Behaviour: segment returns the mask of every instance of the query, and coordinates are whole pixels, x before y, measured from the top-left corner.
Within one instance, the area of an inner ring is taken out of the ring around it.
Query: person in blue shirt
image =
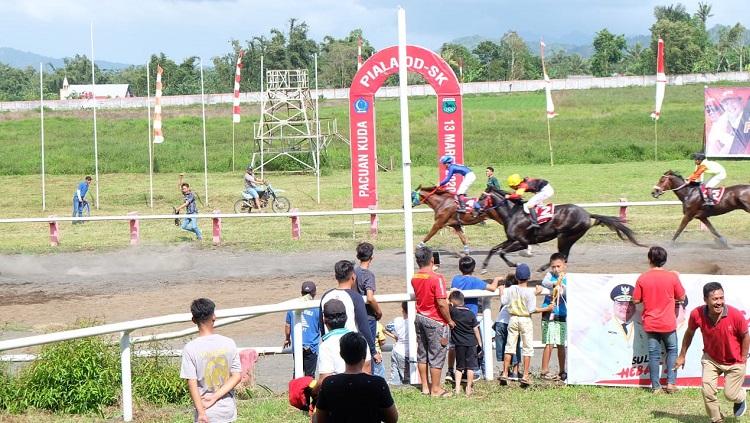
[[[187,215],[192,215],[198,213],[195,194],[191,192],[191,189],[188,183],[183,182],[184,174],[180,174],[179,183],[181,191],[184,196],[184,203],[177,207],[174,211],[178,212],[183,209],[185,209]],[[197,225],[197,217],[185,217],[182,222],[181,229],[195,233],[198,240],[202,240],[202,234]]]
[[[440,163],[446,168],[448,172],[446,176],[439,184],[440,188],[449,183],[453,176],[457,174],[463,176],[463,179],[456,192],[457,197],[459,204],[458,212],[465,213],[466,209],[465,205],[466,199],[466,193],[471,185],[476,179],[474,172],[468,167],[462,164],[456,164],[453,156],[445,155],[440,158]]]
[[[566,379],[567,375],[565,365],[566,361],[567,315],[567,299],[565,290],[567,286],[567,260],[564,254],[555,253],[550,256],[550,270],[545,276],[541,284],[550,291],[545,297],[541,308],[542,314],[542,341],[544,345],[540,375],[544,379],[549,380]],[[559,371],[558,375],[552,375],[549,371],[549,364],[551,360],[552,350],[557,347]]]
[[[303,370],[305,376],[315,377],[317,364],[320,339],[320,330],[319,326],[320,316],[320,308],[316,306],[314,308],[302,310],[302,326]],[[292,325],[293,317],[293,313],[291,310],[286,313],[285,335],[284,348],[293,346],[293,330]],[[301,287],[301,296],[309,296],[311,300],[316,296],[316,286],[314,282],[310,281],[304,281]]]
[[[487,283],[473,275],[476,264],[475,260],[470,256],[464,256],[459,259],[459,269],[462,274],[454,276],[451,282],[451,290],[487,290],[492,292],[496,291],[500,282],[505,280],[501,277],[495,277],[491,283]],[[464,306],[471,311],[478,318],[480,298],[465,298],[464,302]],[[448,372],[445,379],[449,380],[453,377],[454,371],[455,351],[451,348],[448,352]]]
[[[86,176],[84,181],[80,182],[75,193],[73,197],[73,217],[82,217],[83,213],[83,206],[86,195],[90,184],[92,180],[91,176]],[[73,224],[82,223],[84,221],[74,221]]]

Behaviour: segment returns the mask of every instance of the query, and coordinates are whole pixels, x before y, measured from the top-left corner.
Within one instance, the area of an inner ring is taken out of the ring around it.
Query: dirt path
[[[65,329],[81,318],[108,323],[187,312],[191,299],[204,296],[213,299],[220,309],[281,302],[299,296],[299,286],[304,279],[316,281],[320,293],[335,286],[332,266],[338,259],[353,259],[351,252],[327,251],[285,254],[218,249],[210,250],[182,246],[159,248],[138,248],[106,253],[85,252],[35,256],[19,255],[1,255],[0,261],[0,340]],[[750,252],[749,246],[739,246],[729,250],[717,250],[710,244],[684,244],[677,248],[670,248],[668,267],[684,273],[747,274],[746,258]],[[588,244],[576,245],[569,268],[571,272],[608,273],[638,273],[646,269],[646,249],[623,244]],[[264,316],[222,329],[222,333],[235,338],[241,346],[280,346],[283,340],[283,315],[277,314]],[[401,250],[376,251],[373,269],[378,277],[378,293],[399,293],[405,290],[404,254]],[[267,360],[262,374],[291,371],[289,356]],[[530,258],[511,257],[539,267],[553,251],[551,244],[534,248],[535,256]],[[449,279],[457,272],[457,257],[447,253],[443,255],[443,271]],[[488,277],[511,271],[495,257],[490,265]],[[384,305],[385,319],[391,319],[399,313],[397,304]],[[155,333],[190,326],[186,324],[142,332]],[[474,256],[479,262],[485,257],[486,251],[475,251]],[[185,340],[175,340],[173,345],[181,345]]]

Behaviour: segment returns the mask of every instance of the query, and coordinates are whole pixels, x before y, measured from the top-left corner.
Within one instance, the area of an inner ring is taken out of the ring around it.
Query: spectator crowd
[[[535,330],[540,330],[543,347],[539,380],[566,381],[568,260],[558,252],[549,257],[548,270],[538,285],[530,286],[532,272],[527,264],[519,263],[512,274],[483,280],[473,275],[476,263],[469,255],[459,258],[458,270],[449,287],[436,262],[439,256],[426,246],[415,250],[417,269],[410,282],[414,292],[416,360],[422,394],[440,399],[464,393],[472,396],[474,380],[484,375],[484,356],[493,352],[482,350],[483,311],[491,302],[464,296],[465,290],[488,290],[500,297],[500,306],[493,326],[496,361],[500,364],[499,384],[504,385],[517,381],[523,388],[534,384],[531,372]],[[399,315],[386,319],[375,297],[378,282],[371,268],[375,255],[373,245],[363,241],[356,249],[357,264],[344,259],[334,264],[336,287],[320,295],[320,305],[301,311],[302,351],[292,350],[293,355],[301,354],[305,376],[289,382],[290,404],[309,412],[313,422],[397,422],[398,412],[389,387],[409,383],[409,332],[408,302],[402,302]],[[680,349],[677,334],[677,316],[684,315],[685,292],[678,273],[664,268],[668,254],[662,247],[652,247],[647,254],[649,269],[638,277],[635,286],[619,285],[612,290],[613,321],[621,322],[617,330],[628,332],[635,304],[642,304],[642,330],[647,339],[649,372],[652,393],[673,393],[677,390],[676,372],[683,365],[696,329],[700,329],[704,344],[702,392],[706,411],[712,421],[724,421],[718,402],[718,378],[724,376],[724,396],[734,404],[732,414],[739,418],[746,410],[744,382],[750,337],[742,312],[725,303],[723,286],[713,281],[703,287],[705,305],[691,310]],[[197,299],[190,308],[198,328],[199,336],[184,347],[180,377],[186,379],[194,406],[196,422],[233,421],[236,417],[233,389],[240,379],[238,353],[233,341],[213,332],[214,305],[209,299]],[[290,311],[286,316],[284,348],[294,346],[294,314]],[[300,293],[310,301],[318,295],[315,283],[304,281]],[[393,343],[388,366],[384,362],[382,348],[388,337]],[[531,316],[541,314],[538,329]],[[556,370],[551,366],[555,349],[557,360]],[[537,305],[537,296],[544,297]]]

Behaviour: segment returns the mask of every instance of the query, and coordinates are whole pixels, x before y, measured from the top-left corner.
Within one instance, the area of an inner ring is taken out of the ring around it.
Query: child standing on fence
[[[481,344],[481,337],[479,329],[479,324],[476,317],[473,312],[466,307],[464,303],[464,296],[460,290],[454,290],[449,294],[450,310],[451,319],[455,322],[455,326],[451,331],[451,340],[455,347],[456,364],[455,371],[455,390],[456,394],[460,394],[462,376],[463,372],[467,372],[466,395],[471,395],[474,375],[474,371],[477,367],[478,359],[478,350],[477,346]]]
[[[238,351],[235,343],[232,339],[214,333],[215,305],[212,301],[206,298],[200,298],[193,301],[191,305],[192,320],[198,327],[198,337],[185,345],[182,354],[180,377],[187,380],[188,388],[194,407],[194,422],[202,423],[207,422],[234,422],[237,417],[237,409],[233,389],[241,380],[241,365]]]

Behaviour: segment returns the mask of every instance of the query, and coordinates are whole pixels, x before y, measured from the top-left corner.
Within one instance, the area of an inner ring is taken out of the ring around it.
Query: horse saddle
[[[477,198],[466,198],[466,204],[467,208],[471,208],[479,210],[483,210],[492,207],[492,201],[491,197],[487,195],[483,197]]]
[[[545,223],[553,219],[555,210],[554,204],[550,203],[545,205],[536,205],[534,208],[537,216],[537,220],[540,225]]]
[[[710,189],[710,190],[705,187],[705,185],[701,184],[700,188],[702,194],[704,198],[707,196],[707,192],[710,191],[712,199],[714,203],[719,203],[724,194],[725,190],[725,187],[721,187]]]

